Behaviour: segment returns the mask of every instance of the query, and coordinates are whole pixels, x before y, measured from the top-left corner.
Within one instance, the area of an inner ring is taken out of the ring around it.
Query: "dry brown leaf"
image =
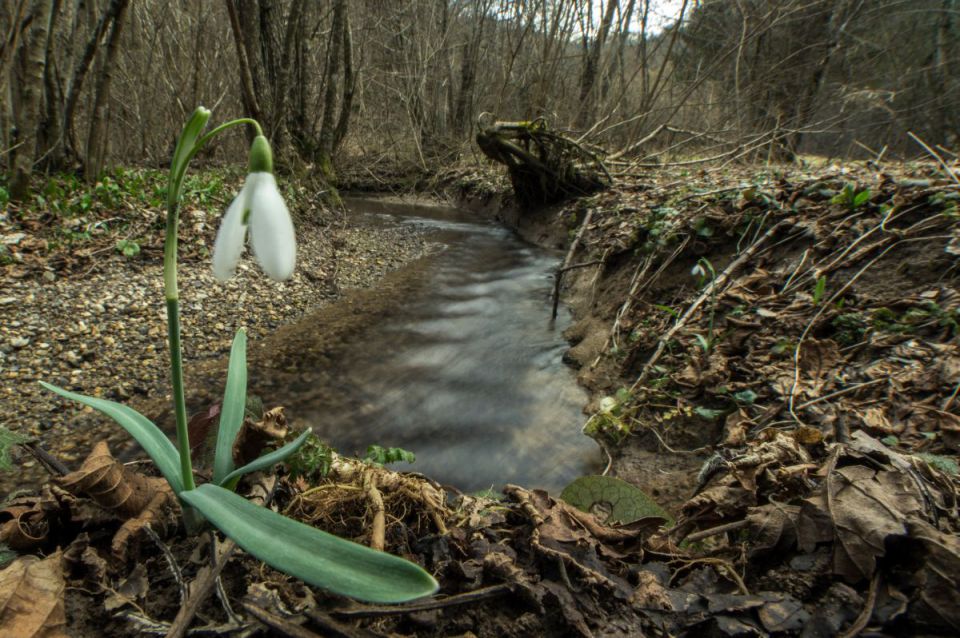
[[[145,476],[122,464],[113,457],[105,440],[96,445],[79,470],[62,477],[59,481],[63,487],[74,494],[87,496],[106,509],[116,512],[127,519],[113,539],[112,548],[115,558],[124,559],[130,541],[147,525],[154,524],[162,529],[174,523],[177,502],[169,485],[165,479]]]
[[[806,339],[800,346],[799,366],[802,374],[801,380],[805,382],[804,392],[811,397],[820,396],[830,383],[831,376],[841,360],[842,356],[836,343],[828,339],[824,340]]]
[[[87,496],[106,509],[113,510],[125,515],[134,515],[142,511],[158,492],[163,490],[167,484],[164,479],[148,477],[138,473],[116,460],[110,452],[106,441],[99,441],[84,462],[80,469],[59,479],[59,483],[73,494]]]
[[[13,505],[0,510],[0,542],[18,551],[29,551],[41,546],[48,537],[49,527],[45,512],[36,503],[31,506],[27,505]]]
[[[289,430],[283,407],[279,406],[265,412],[259,421],[255,422],[250,419],[245,419],[240,431],[237,436],[233,451],[234,460],[237,466],[241,467],[261,456],[266,445],[274,445],[283,440]]]
[[[67,636],[64,603],[65,584],[62,567],[62,555],[59,551],[45,559],[29,556],[20,557],[0,573],[0,634],[6,638],[58,638]]]

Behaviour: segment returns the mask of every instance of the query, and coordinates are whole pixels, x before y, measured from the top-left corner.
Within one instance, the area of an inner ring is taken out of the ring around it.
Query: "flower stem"
[[[193,475],[186,412],[183,377],[182,350],[180,336],[179,297],[177,279],[177,263],[179,204],[176,203],[168,207],[164,262],[164,275],[171,374],[171,383],[175,410],[177,441],[180,458],[182,476],[185,490],[195,489]]]
[[[195,490],[186,412],[183,376],[183,362],[180,330],[179,297],[177,274],[179,211],[185,173],[192,158],[216,135],[234,126],[246,124],[253,126],[259,136],[263,131],[257,121],[249,118],[241,118],[224,123],[202,136],[198,136],[209,115],[209,111],[199,108],[194,113],[179,141],[171,167],[168,184],[166,232],[164,251],[164,278],[172,390],[175,412],[177,439],[184,490]],[[188,529],[197,517],[192,516],[185,507],[184,514]],[[184,154],[179,151],[184,144]]]

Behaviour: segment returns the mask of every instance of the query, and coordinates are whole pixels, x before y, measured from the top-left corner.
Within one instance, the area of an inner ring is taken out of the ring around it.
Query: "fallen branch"
[[[958,186],[960,183],[960,179],[952,168],[943,160],[941,156],[937,153],[921,139],[910,131],[906,134],[925,149],[939,164]]]
[[[551,320],[555,320],[558,313],[559,296],[563,273],[569,268],[574,254],[579,246],[581,239],[592,218],[593,213],[593,209],[589,209],[583,219],[573,240],[561,266],[555,274]]]
[[[404,605],[392,606],[378,606],[360,607],[333,611],[333,615],[351,618],[382,617],[447,608],[476,602],[507,594],[512,591],[512,586],[505,584],[499,584],[451,596]],[[308,616],[313,617],[312,611],[307,611]]]

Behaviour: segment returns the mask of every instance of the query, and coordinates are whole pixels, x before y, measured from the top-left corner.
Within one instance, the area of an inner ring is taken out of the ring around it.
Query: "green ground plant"
[[[871,192],[867,188],[859,189],[854,183],[847,183],[840,192],[833,196],[831,203],[844,205],[852,212],[865,204],[870,200]]]

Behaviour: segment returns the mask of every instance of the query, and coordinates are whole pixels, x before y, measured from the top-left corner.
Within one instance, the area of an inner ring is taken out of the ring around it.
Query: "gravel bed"
[[[138,401],[169,395],[164,296],[159,255],[136,260],[115,256],[92,272],[62,277],[5,280],[0,295],[0,394],[3,404],[0,426],[39,438],[45,447],[72,468],[88,453],[91,442],[105,437],[118,444],[129,438],[122,430],[88,408],[76,406],[43,389],[37,381],[44,380],[80,392],[137,406]],[[369,287],[389,272],[422,256],[427,245],[422,234],[408,227],[357,227],[351,225],[321,228],[305,226],[298,228],[298,264],[294,278],[280,284],[264,276],[248,253],[239,267],[237,276],[223,284],[213,277],[208,260],[190,259],[181,261],[179,273],[185,367],[227,354],[236,328],[245,327],[252,342],[339,298],[343,289]],[[0,494],[13,488],[36,487],[46,476],[32,457],[20,458],[19,472],[0,476]]]

